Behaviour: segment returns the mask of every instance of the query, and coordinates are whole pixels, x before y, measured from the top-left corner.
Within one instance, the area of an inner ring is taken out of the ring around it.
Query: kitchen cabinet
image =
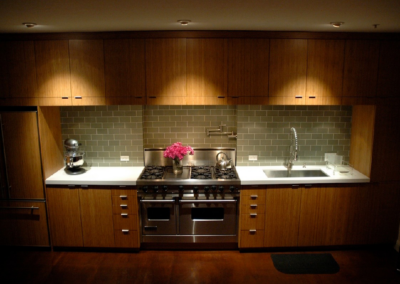
[[[38,91],[39,104],[45,106],[50,106],[71,105],[71,87],[70,72],[69,49],[69,45],[68,40],[46,40],[42,41],[35,41],[35,50],[36,68]]]
[[[385,40],[380,42],[379,64],[377,84],[377,97],[383,97],[381,98],[392,97],[399,97],[399,91],[398,84],[400,80],[400,72],[398,72],[400,65],[400,41],[389,41]]]
[[[69,40],[69,54],[71,73],[71,95],[72,105],[105,105],[105,90],[104,67],[104,55],[103,40]]]
[[[345,46],[345,55],[343,81],[343,97],[375,97],[377,89],[378,63],[379,59],[379,41],[351,40],[347,40]]]
[[[265,208],[265,198],[266,190],[257,186],[250,186],[248,187],[243,187],[240,194],[240,213],[239,236],[239,248],[250,248],[263,247],[264,239]]]
[[[228,64],[227,39],[205,39],[186,39],[187,49],[187,68],[186,72],[187,86],[187,105],[227,105],[227,96]]]
[[[269,104],[274,105],[302,105],[306,104],[307,65],[307,40],[299,39],[271,39],[269,74],[270,74],[269,81]]]
[[[308,40],[307,65],[306,105],[340,105],[342,97],[343,71],[344,63],[345,41],[341,40]]]
[[[143,39],[122,39],[120,40],[104,40],[105,95],[106,99],[106,105],[125,104],[133,105],[138,104],[145,104],[146,100],[145,95],[145,43]]]
[[[260,104],[268,104],[269,60],[269,39],[228,39],[228,103],[231,104]]]
[[[179,39],[170,38],[172,39],[146,39],[146,84],[147,104],[152,105],[186,105],[187,103],[186,85],[187,81],[186,66],[187,61],[186,52],[186,39],[177,38]]]

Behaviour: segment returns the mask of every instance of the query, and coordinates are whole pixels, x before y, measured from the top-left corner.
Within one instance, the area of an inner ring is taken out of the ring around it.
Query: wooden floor
[[[387,283],[400,284],[400,276],[396,271],[397,253],[392,249],[330,251],[340,266],[340,270],[337,274],[301,275],[291,275],[278,272],[274,267],[269,253],[265,252],[258,253],[254,252],[224,251],[143,251],[136,253],[95,252],[65,252],[33,251],[1,252],[0,257],[2,261],[0,265],[1,273],[0,283],[66,283],[70,284],[85,283],[180,283],[221,283],[225,284],[236,283],[311,283]]]

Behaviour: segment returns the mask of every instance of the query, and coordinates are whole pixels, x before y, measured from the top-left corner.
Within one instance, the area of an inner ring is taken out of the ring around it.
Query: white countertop
[[[132,185],[132,186],[136,185],[136,181],[142,171],[144,167],[92,167],[90,168],[84,168],[87,170],[85,173],[77,175],[70,175],[65,172],[63,168],[45,180],[47,185],[123,185],[127,186]]]
[[[263,171],[264,169],[273,170],[286,170],[285,166],[262,166],[252,167],[238,166],[236,168],[242,185],[295,184],[339,183],[365,183],[370,181],[369,178],[355,170],[350,173],[337,173],[333,174],[333,170],[329,169],[325,166],[307,166],[305,170],[310,170],[320,169],[330,176],[328,177],[323,177],[283,178],[268,178]],[[136,186],[136,181],[144,167],[93,167],[91,168],[84,168],[88,171],[79,175],[70,175],[65,172],[63,168],[45,180],[47,185],[115,185]],[[303,170],[305,169],[301,166],[294,166],[292,170]]]
[[[292,169],[293,171],[298,170],[318,170],[320,169],[328,175],[328,177],[323,177],[279,178],[268,178],[262,170],[288,170],[283,166],[258,166],[254,167],[242,166],[237,166],[236,169],[238,173],[242,185],[255,185],[282,184],[304,184],[337,183],[363,183],[370,182],[370,179],[368,177],[353,169],[351,173],[341,173],[335,172],[335,175],[332,169],[329,169],[325,166],[307,166],[304,169],[303,166],[294,166]]]

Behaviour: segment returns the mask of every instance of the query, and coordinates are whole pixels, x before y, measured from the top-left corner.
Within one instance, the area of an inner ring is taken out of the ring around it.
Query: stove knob
[[[166,192],[167,192],[168,188],[168,186],[164,185],[163,187],[163,191]]]
[[[219,190],[220,193],[223,193],[224,189],[224,187],[223,186],[219,186],[218,190]]]
[[[154,193],[157,193],[159,188],[158,186],[154,186],[153,189]]]
[[[183,191],[184,190],[184,186],[180,185],[178,187],[179,191]]]
[[[210,189],[209,186],[205,186],[204,189],[205,193],[208,193]]]
[[[147,186],[143,186],[142,189],[144,193],[147,193],[148,191],[148,187]]]
[[[234,193],[233,192],[235,191],[235,187],[234,186],[230,186],[229,188],[230,192]]]
[[[193,188],[193,192],[196,193],[198,193],[199,189],[198,186],[194,186]]]
[[[214,191],[216,191],[216,186],[214,184],[212,187],[211,185],[211,190]]]

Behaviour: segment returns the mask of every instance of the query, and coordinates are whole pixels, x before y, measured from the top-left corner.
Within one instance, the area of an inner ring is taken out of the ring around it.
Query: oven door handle
[[[143,203],[175,203],[175,200],[149,200],[141,199],[140,202]]]
[[[179,200],[179,203],[237,203],[237,200],[228,200],[224,199],[220,200],[210,200],[206,199],[208,200]]]

